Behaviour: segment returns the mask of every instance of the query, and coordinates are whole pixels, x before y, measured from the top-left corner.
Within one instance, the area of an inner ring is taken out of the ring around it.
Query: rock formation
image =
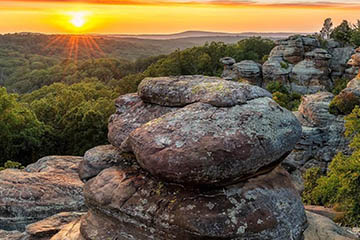
[[[82,189],[83,185],[77,173],[79,164],[82,159],[81,157],[57,156],[55,157],[46,157],[41,159],[35,163],[30,165],[23,170],[6,169],[0,172],[0,229],[9,230],[24,230],[25,226],[32,223],[61,212],[70,211],[78,211],[85,210],[84,199],[83,200]]]
[[[274,81],[280,82],[291,91],[301,94],[311,94],[320,91],[331,91],[335,80],[343,78],[351,79],[357,74],[358,69],[354,67],[349,68],[348,61],[351,56],[355,51],[353,47],[343,47],[340,43],[330,39],[326,40],[324,46],[320,46],[319,40],[314,36],[306,36],[297,35],[277,41],[277,45],[272,50],[269,55],[268,60],[261,66],[252,61],[243,61],[236,64],[234,59],[227,57],[220,60],[225,66],[222,77],[228,80],[241,80],[251,84],[261,86],[265,88],[270,83]]]
[[[278,165],[292,149],[301,134],[300,124],[293,114],[275,103],[268,92],[258,87],[219,79],[199,76],[145,79],[139,87],[138,94],[123,95],[116,101],[117,111],[110,119],[109,128],[113,128],[108,139],[116,139],[117,148],[109,146],[101,146],[88,151],[81,166],[85,179],[90,179],[85,185],[84,194],[89,211],[86,216],[69,224],[52,239],[219,239],[302,239],[302,234],[306,226],[306,217],[300,198],[290,181],[288,173]],[[123,153],[129,154],[134,153],[136,158],[123,159]],[[136,116],[134,121],[126,121],[132,116]],[[140,107],[135,114],[135,105]],[[114,125],[114,117],[118,121]]]
[[[300,192],[302,187],[301,181],[301,173],[311,167],[321,167],[324,173],[326,172],[329,164],[338,151],[346,152],[345,153],[349,151],[348,146],[348,141],[344,136],[345,127],[344,126],[344,116],[337,116],[329,113],[329,105],[334,97],[334,95],[328,92],[320,92],[315,94],[303,96],[298,111],[294,113],[302,125],[302,136],[292,152],[283,163],[286,168],[299,183],[298,185]]]
[[[251,84],[253,85],[262,86],[262,65],[251,60],[245,60],[238,63],[235,63],[235,59],[231,59],[234,61],[225,61],[230,58],[223,58],[219,60],[224,64],[224,73],[223,71],[222,77],[227,80],[233,80]]]

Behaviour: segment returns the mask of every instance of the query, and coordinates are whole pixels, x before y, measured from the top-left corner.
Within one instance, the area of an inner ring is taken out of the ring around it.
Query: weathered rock
[[[301,37],[296,36],[292,36],[287,39],[277,41],[277,47],[273,48],[269,55],[270,59],[272,57],[282,57],[285,61],[290,63],[295,64],[303,60],[305,50],[304,49],[304,45]]]
[[[82,158],[81,157],[57,156],[53,156],[40,159],[37,163],[30,165],[24,170],[7,169],[0,172],[0,229],[11,230],[23,230],[26,225],[46,218],[60,212],[71,211],[80,211],[85,209],[82,193],[83,184],[79,177],[77,172],[78,166]]]
[[[116,113],[111,116],[109,120],[108,130],[108,140],[113,146],[120,147],[124,140],[128,137],[129,133],[149,121],[159,117],[169,112],[176,110],[176,108],[165,107],[153,104],[148,104],[143,102],[137,94],[127,94],[119,97],[116,101]]]
[[[167,114],[162,117],[149,122],[131,133],[129,137],[130,146],[135,154],[140,165],[154,175],[175,182],[195,184],[223,184],[236,181],[245,177],[250,176],[280,161],[290,152],[301,135],[301,127],[295,116],[287,110],[282,108],[270,98],[258,98],[230,108],[216,108],[209,104],[197,103],[190,105],[175,112]]]
[[[294,66],[290,75],[292,79],[291,85],[293,90],[300,93],[305,94],[310,93],[314,93],[320,90],[331,89],[332,85],[332,81],[329,77],[330,72],[329,69],[329,59],[331,59],[331,55],[327,51],[323,49],[317,48],[312,51],[305,54],[305,59]]]
[[[180,239],[184,240],[193,239],[302,239],[302,232],[306,226],[306,220],[304,210],[299,196],[294,189],[285,170],[278,168],[265,175],[258,176],[238,184],[217,189],[205,190],[186,188],[180,185],[170,185],[160,182],[144,173],[132,169],[122,170],[114,167],[105,170],[87,183],[84,189],[85,198],[91,210],[82,224],[81,229],[82,235],[89,239],[154,239],[161,240]],[[94,227],[99,223],[104,223],[106,231]]]
[[[21,232],[17,231],[9,231],[1,230],[0,228],[0,239],[3,240],[27,240],[26,237],[26,233]]]
[[[144,79],[139,86],[138,93],[142,100],[149,103],[172,107],[182,107],[197,102],[207,103],[217,107],[229,107],[244,103],[248,100],[254,99],[260,97],[271,97],[271,94],[265,90],[259,87],[235,82],[228,81],[215,77],[198,76],[184,76],[170,77],[148,78]]]
[[[356,67],[360,67],[360,47],[355,50],[355,54],[352,55],[350,60],[348,62],[349,65]]]
[[[286,159],[284,164],[287,165],[287,169],[293,169],[289,171],[291,172],[296,169],[304,170],[308,168],[316,166],[322,168],[325,173],[328,165],[337,152],[348,152],[348,141],[344,136],[344,120],[342,116],[336,116],[329,113],[329,105],[334,96],[333,94],[326,92],[320,92],[312,95],[303,96],[299,109],[295,114],[302,125],[302,130],[303,134],[300,141],[296,144],[295,148],[292,152]]]
[[[347,240],[358,239],[357,237],[349,232],[348,232],[337,225],[331,220],[330,219],[320,215],[307,211],[306,212],[306,213],[309,225],[305,232],[304,231],[305,240]]]
[[[226,66],[231,66],[235,64],[236,62],[234,58],[228,57],[223,57],[225,58],[221,58],[220,61],[222,63]]]
[[[238,63],[234,64],[234,68],[237,74],[237,79],[247,83],[259,86],[262,86],[262,66],[259,64],[253,61],[249,60],[245,60]]]
[[[273,81],[279,81],[284,84],[288,84],[289,80],[289,76],[292,71],[293,67],[293,65],[286,62],[280,57],[271,57],[264,63],[262,67],[263,75],[263,80],[265,84],[265,85],[270,82]]]
[[[85,240],[82,236],[80,232],[80,226],[81,222],[80,219],[77,219],[64,226],[61,231],[60,231],[49,240]],[[99,238],[95,240],[106,240],[104,239]],[[99,229],[100,224],[97,226]]]
[[[124,153],[117,148],[111,145],[101,145],[103,146],[98,146],[91,149],[86,152],[83,159],[80,164],[79,171],[79,175],[82,180],[87,180],[95,176],[103,170],[110,167],[118,165],[131,166],[136,160],[134,155],[128,153]]]
[[[330,63],[331,75],[333,79],[337,78],[341,78],[344,74],[346,69],[348,68],[348,64],[347,63],[350,58],[355,51],[353,47],[345,47],[341,48],[335,48],[331,53],[332,57],[330,61]]]
[[[305,205],[304,207],[306,211],[308,211],[328,218],[334,221],[337,219],[343,218],[345,214],[345,212],[338,212],[331,208],[327,208],[322,206],[309,205]]]
[[[42,240],[49,239],[54,235],[64,228],[64,226],[75,220],[79,219],[86,213],[80,212],[63,212],[42,220],[38,222],[26,226],[27,240]]]

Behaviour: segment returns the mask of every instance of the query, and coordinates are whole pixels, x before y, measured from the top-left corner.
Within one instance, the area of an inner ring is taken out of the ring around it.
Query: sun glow
[[[85,12],[74,12],[72,13],[71,14],[71,18],[70,22],[74,27],[79,28],[83,27],[85,25],[86,21],[85,16],[86,18],[86,16]]]

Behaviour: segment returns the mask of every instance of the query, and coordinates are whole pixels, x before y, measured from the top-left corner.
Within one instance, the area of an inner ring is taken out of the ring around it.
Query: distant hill
[[[219,32],[197,31],[187,31],[178,33],[170,34],[141,34],[137,35],[121,34],[113,34],[109,36],[124,38],[152,39],[164,40],[175,39],[186,38],[203,37],[201,38],[208,37],[245,37],[258,36],[270,38],[285,38],[287,37],[299,33],[285,32],[277,32],[271,33],[253,32],[233,33]],[[303,34],[305,33],[300,33]]]
[[[213,32],[191,31],[181,33],[158,35],[123,35],[119,34],[101,35],[64,35],[56,34],[50,35],[35,33],[30,33],[0,34],[0,52],[6,49],[17,52],[20,54],[33,54],[50,57],[63,58],[73,58],[82,59],[92,57],[96,58],[101,57],[109,57],[125,59],[132,61],[140,58],[168,54],[178,49],[182,50],[188,48],[214,42],[235,43],[245,38],[252,36],[262,36],[273,40],[287,37],[294,33],[229,33]],[[4,53],[5,57],[9,53]]]

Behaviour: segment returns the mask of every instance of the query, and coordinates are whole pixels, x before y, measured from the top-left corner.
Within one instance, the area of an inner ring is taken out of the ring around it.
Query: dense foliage
[[[347,156],[342,153],[338,153],[329,166],[329,170],[326,176],[321,176],[319,169],[311,169],[306,172],[305,177],[305,190],[303,196],[304,201],[309,204],[313,204],[322,205],[330,207],[334,207],[338,210],[346,212],[343,219],[339,219],[342,223],[351,226],[358,226],[360,223],[360,161],[360,109],[357,105],[352,112],[352,113],[347,116],[345,125],[346,129],[345,135],[351,139],[350,147],[351,147],[353,151],[351,155]]]
[[[270,83],[267,86],[267,90],[272,93],[273,97],[273,100],[277,102],[280,106],[284,107],[292,111],[296,111],[298,108],[300,104],[301,100],[301,95],[297,93],[293,92],[291,92],[282,84],[279,82],[275,81]]]

